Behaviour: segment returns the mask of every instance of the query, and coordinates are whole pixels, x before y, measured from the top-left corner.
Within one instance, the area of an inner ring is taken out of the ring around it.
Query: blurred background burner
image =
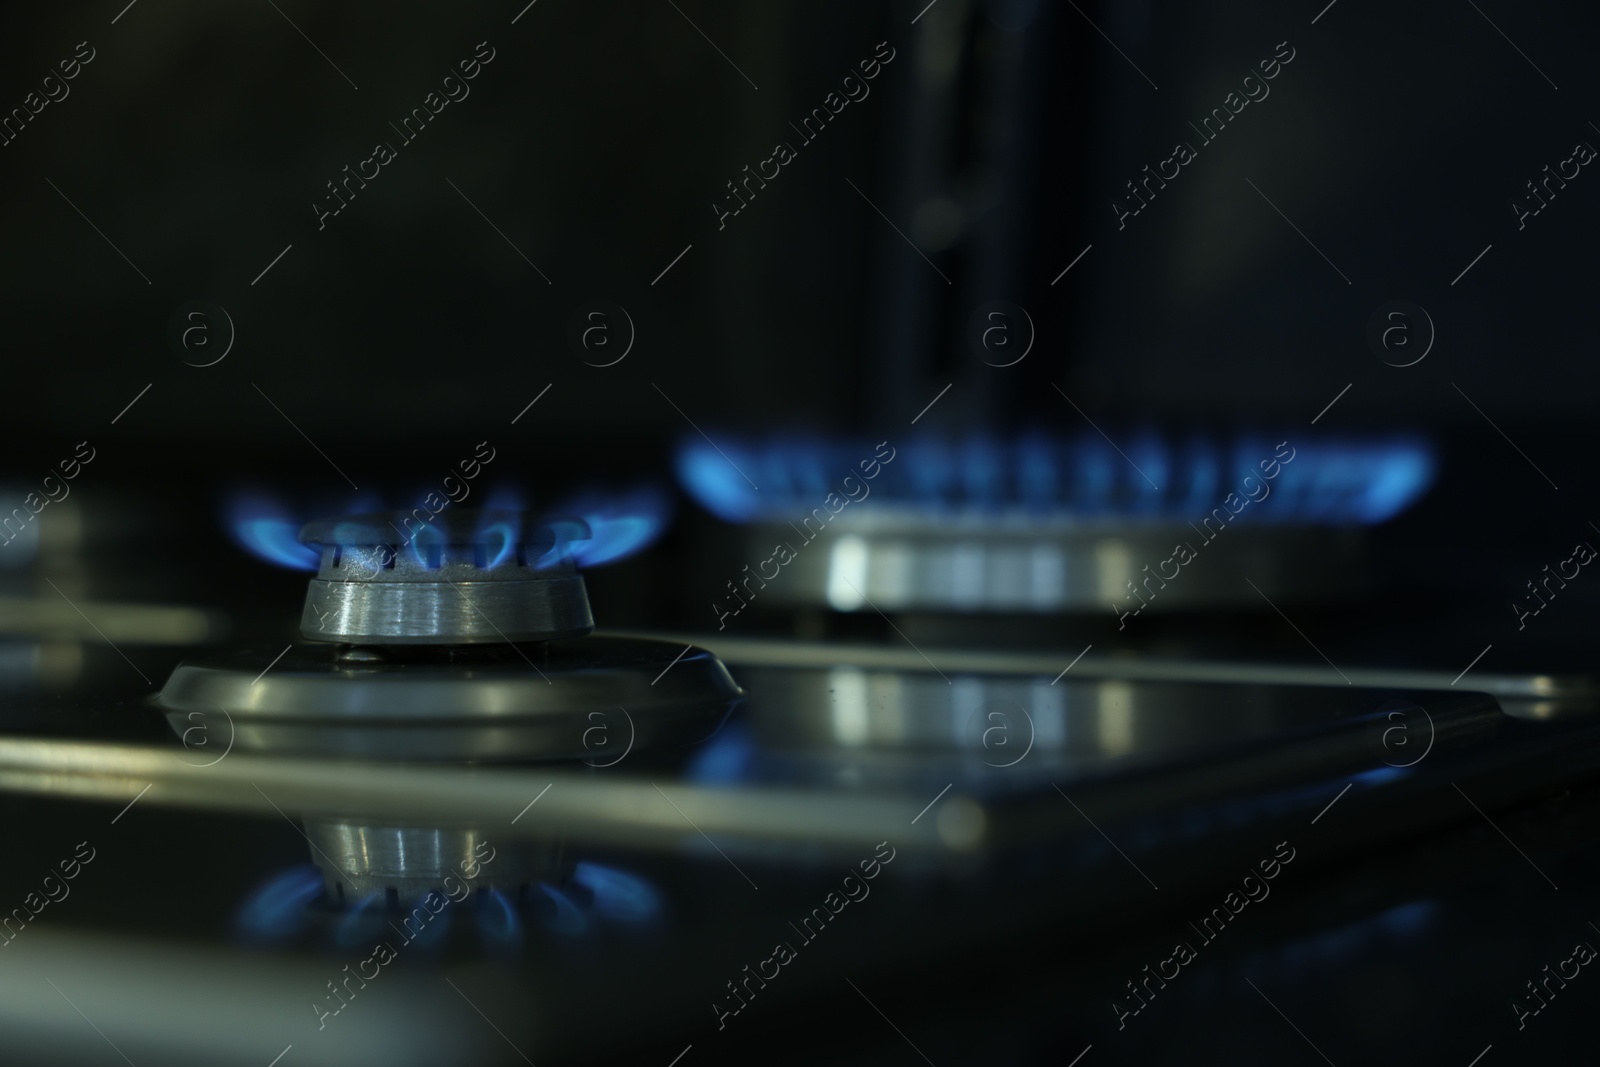
[[[1335,602],[1361,593],[1367,571],[1362,530],[1402,513],[1430,487],[1435,469],[1430,448],[1414,437],[1348,441],[1239,437],[1224,443],[1200,436],[1176,442],[1147,433],[1126,436],[1126,454],[1102,438],[918,439],[891,451],[892,461],[879,464],[870,447],[812,439],[758,443],[719,439],[721,451],[696,438],[680,447],[677,470],[685,490],[714,516],[746,527],[745,550],[763,564],[780,544],[792,552],[781,573],[753,564],[757,585],[746,590],[777,603],[852,612],[863,610],[969,613],[1100,613],[1113,604],[1127,610],[1214,609],[1261,604],[1246,578],[1274,600]],[[1194,568],[1173,557],[1186,545]]]

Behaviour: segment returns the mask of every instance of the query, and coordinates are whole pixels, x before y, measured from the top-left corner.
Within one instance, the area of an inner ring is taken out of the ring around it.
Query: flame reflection
[[[625,922],[643,922],[653,918],[659,913],[661,905],[659,895],[651,885],[639,877],[614,868],[587,862],[578,862],[573,880],[594,894],[594,908],[605,918]]]
[[[305,925],[308,905],[323,893],[323,876],[316,866],[306,865],[291,868],[269,879],[245,899],[238,912],[237,927],[242,934],[253,939],[278,940],[298,933]]]
[[[551,885],[540,882],[537,887],[554,906],[554,911],[546,911],[542,917],[545,925],[556,933],[571,936],[582,935],[588,928],[588,920],[579,907],[564,893]]]
[[[477,925],[484,938],[492,944],[503,946],[519,945],[523,935],[523,924],[521,918],[508,898],[498,890],[491,888],[482,893],[477,913]]]

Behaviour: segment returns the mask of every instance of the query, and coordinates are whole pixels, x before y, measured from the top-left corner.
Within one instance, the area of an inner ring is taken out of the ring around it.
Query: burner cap
[[[584,583],[571,561],[567,546],[590,537],[588,525],[575,518],[533,524],[520,512],[449,509],[423,522],[413,513],[375,513],[320,520],[304,526],[298,539],[322,552],[317,576],[310,581],[301,623],[301,634],[313,641],[381,645],[443,645],[543,641],[586,635],[594,626]]]

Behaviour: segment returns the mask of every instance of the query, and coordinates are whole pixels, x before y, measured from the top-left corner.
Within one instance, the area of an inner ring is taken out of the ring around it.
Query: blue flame
[[[486,493],[482,506],[483,517],[474,533],[479,551],[479,566],[483,569],[494,569],[513,559],[522,540],[523,528],[519,516],[526,507],[526,500],[519,488],[512,486],[498,486]],[[491,521],[490,515],[502,515]],[[509,513],[510,519],[500,513]]]
[[[436,527],[430,524],[414,529],[405,526],[405,531],[410,538],[407,548],[418,565],[428,569],[437,569],[442,562],[445,546],[445,535]]]
[[[528,564],[535,569],[543,570],[571,560],[574,553],[574,546],[590,537],[588,527],[580,520],[568,517],[542,519],[541,525],[554,535],[553,544],[536,557],[529,556]]]
[[[225,525],[239,545],[262,560],[280,566],[303,571],[316,571],[321,556],[317,550],[298,541],[297,536],[302,523],[295,518],[289,507],[276,498],[265,494],[246,492],[237,494],[229,503],[225,512]]]
[[[667,527],[672,511],[672,497],[661,486],[643,485],[616,494],[590,490],[568,500],[562,508],[549,510],[545,521],[556,527],[556,546],[527,564],[537,569],[569,560],[582,567],[601,565],[629,557],[652,545]],[[256,492],[237,492],[224,509],[224,523],[234,540],[253,555],[276,565],[303,571],[317,571],[320,561],[319,549],[299,543],[297,535],[306,518],[275,496]],[[498,517],[475,532],[480,563],[486,570],[505,565],[516,557],[525,533],[521,522]],[[430,569],[445,556],[445,535],[437,525],[407,518],[394,527],[393,545],[403,544],[419,564]],[[523,512],[527,497],[517,487],[498,487],[485,495],[482,508],[487,512]],[[360,507],[321,509],[355,513],[379,509],[382,503],[366,502]],[[353,529],[344,538],[336,527],[335,542],[349,546],[357,542]],[[588,525],[587,534],[578,524],[560,522],[564,518],[578,518]]]
[[[594,893],[595,907],[606,918],[624,922],[644,922],[656,916],[661,908],[659,893],[648,883],[634,875],[613,868],[586,862],[580,862],[575,866],[574,881]]]
[[[571,936],[581,935],[588,929],[588,920],[574,902],[558,889],[545,883],[538,883],[538,888],[553,902],[555,909],[553,914],[545,919],[545,925],[556,933]]]
[[[1384,522],[1398,514],[1424,493],[1433,481],[1435,470],[1432,456],[1423,450],[1395,455],[1382,466],[1377,476],[1369,480],[1357,504],[1363,518],[1370,523]]]
[[[552,514],[578,516],[590,526],[590,536],[586,541],[573,541],[567,550],[577,566],[594,566],[613,562],[633,555],[652,544],[666,528],[671,515],[671,497],[658,486],[646,485],[615,495],[591,491],[570,499],[561,507],[552,510]]]
[[[679,449],[676,468],[680,483],[688,493],[709,511],[728,522],[741,523],[754,519],[763,509],[756,491],[732,465],[731,461],[707,443],[696,440],[687,443]]]
[[[489,524],[480,534],[485,550],[485,560],[482,569],[495,569],[511,557],[515,549],[518,535],[509,521],[500,521]]]
[[[494,569],[515,559],[523,539],[523,523],[519,517],[527,507],[527,500],[520,487],[501,485],[487,491],[481,505],[483,517],[475,533],[479,554],[479,566],[483,569]],[[490,516],[509,512],[510,518],[499,517],[490,522]],[[537,561],[529,560],[529,565],[536,565]]]
[[[1103,519],[1184,524],[1217,508],[1229,493],[1254,494],[1264,480],[1273,502],[1238,513],[1241,522],[1313,525],[1376,524],[1395,517],[1418,500],[1433,483],[1437,467],[1431,445],[1416,436],[1401,435],[1355,440],[1285,434],[1294,453],[1285,464],[1272,437],[1243,433],[1221,441],[1197,435],[1180,440],[1146,430],[1118,437],[1122,450],[1088,431],[1069,439],[1033,432],[1006,441],[984,433],[957,440],[927,436],[896,443],[892,462],[878,463],[872,445],[791,437],[749,443],[718,434],[718,447],[696,437],[679,446],[675,468],[682,487],[709,512],[729,522],[786,521],[823,503],[826,496],[866,481],[874,503],[936,516],[1006,515],[1059,520]],[[1276,466],[1272,479],[1263,479],[1263,462]]]
[[[307,906],[323,892],[323,876],[316,866],[297,866],[283,872],[264,883],[245,899],[238,913],[237,924],[241,933],[254,938],[275,939],[285,938],[299,931],[305,924]]]

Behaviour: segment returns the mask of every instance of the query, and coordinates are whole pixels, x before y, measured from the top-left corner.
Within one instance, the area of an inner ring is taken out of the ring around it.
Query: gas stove
[[[941,1051],[982,1052],[970,1029],[947,1032],[939,1012],[1058,995],[1084,1005],[1059,1033],[1121,1063],[1150,1054],[1140,1018],[1205,1003],[1214,979],[1143,987],[1155,939],[1178,936],[1221,974],[1241,973],[1276,995],[1306,983],[1305,948],[1362,939],[1372,967],[1462,923],[1451,873],[1479,863],[1507,894],[1535,893],[1526,876],[1566,881],[1600,761],[1594,682],[1586,675],[1439,670],[1273,657],[1250,659],[886,640],[818,640],[725,630],[638,632],[597,628],[587,583],[604,518],[453,507],[420,529],[397,512],[366,512],[302,523],[274,551],[307,574],[288,644],[198,644],[145,696],[116,649],[85,644],[67,684],[29,682],[0,750],[0,785],[23,818],[19,851],[56,872],[34,892],[29,864],[17,868],[6,952],[88,1002],[136,1063],[159,1049],[169,1063],[238,1061],[257,1048],[311,1062],[532,1062],[752,1055],[807,1006],[849,1013],[849,1032],[869,1033],[874,1005]],[[13,980],[6,993],[20,1047],[47,1059],[48,1030],[26,1022],[35,992]],[[64,835],[94,854],[59,900],[54,846]],[[946,975],[1001,958],[1019,975],[1001,986]],[[203,1005],[207,1022],[176,1032],[170,1004]],[[151,871],[147,881],[96,884],[118,868]],[[1559,832],[1532,814],[1562,795]],[[1260,857],[1284,866],[1268,889]],[[155,644],[133,652],[147,675]]]
[[[486,0],[434,5],[168,4],[18,8],[5,33],[13,107],[0,118],[6,281],[6,443],[0,485],[0,1065],[834,1065],[866,1067],[1560,1063],[1592,1060],[1587,965],[1600,945],[1600,682],[1590,618],[1600,604],[1592,351],[1590,121],[1550,104],[1581,97],[1600,8],[1587,5],[960,1],[597,4]],[[1438,168],[1466,126],[1498,134],[1488,160]]]

